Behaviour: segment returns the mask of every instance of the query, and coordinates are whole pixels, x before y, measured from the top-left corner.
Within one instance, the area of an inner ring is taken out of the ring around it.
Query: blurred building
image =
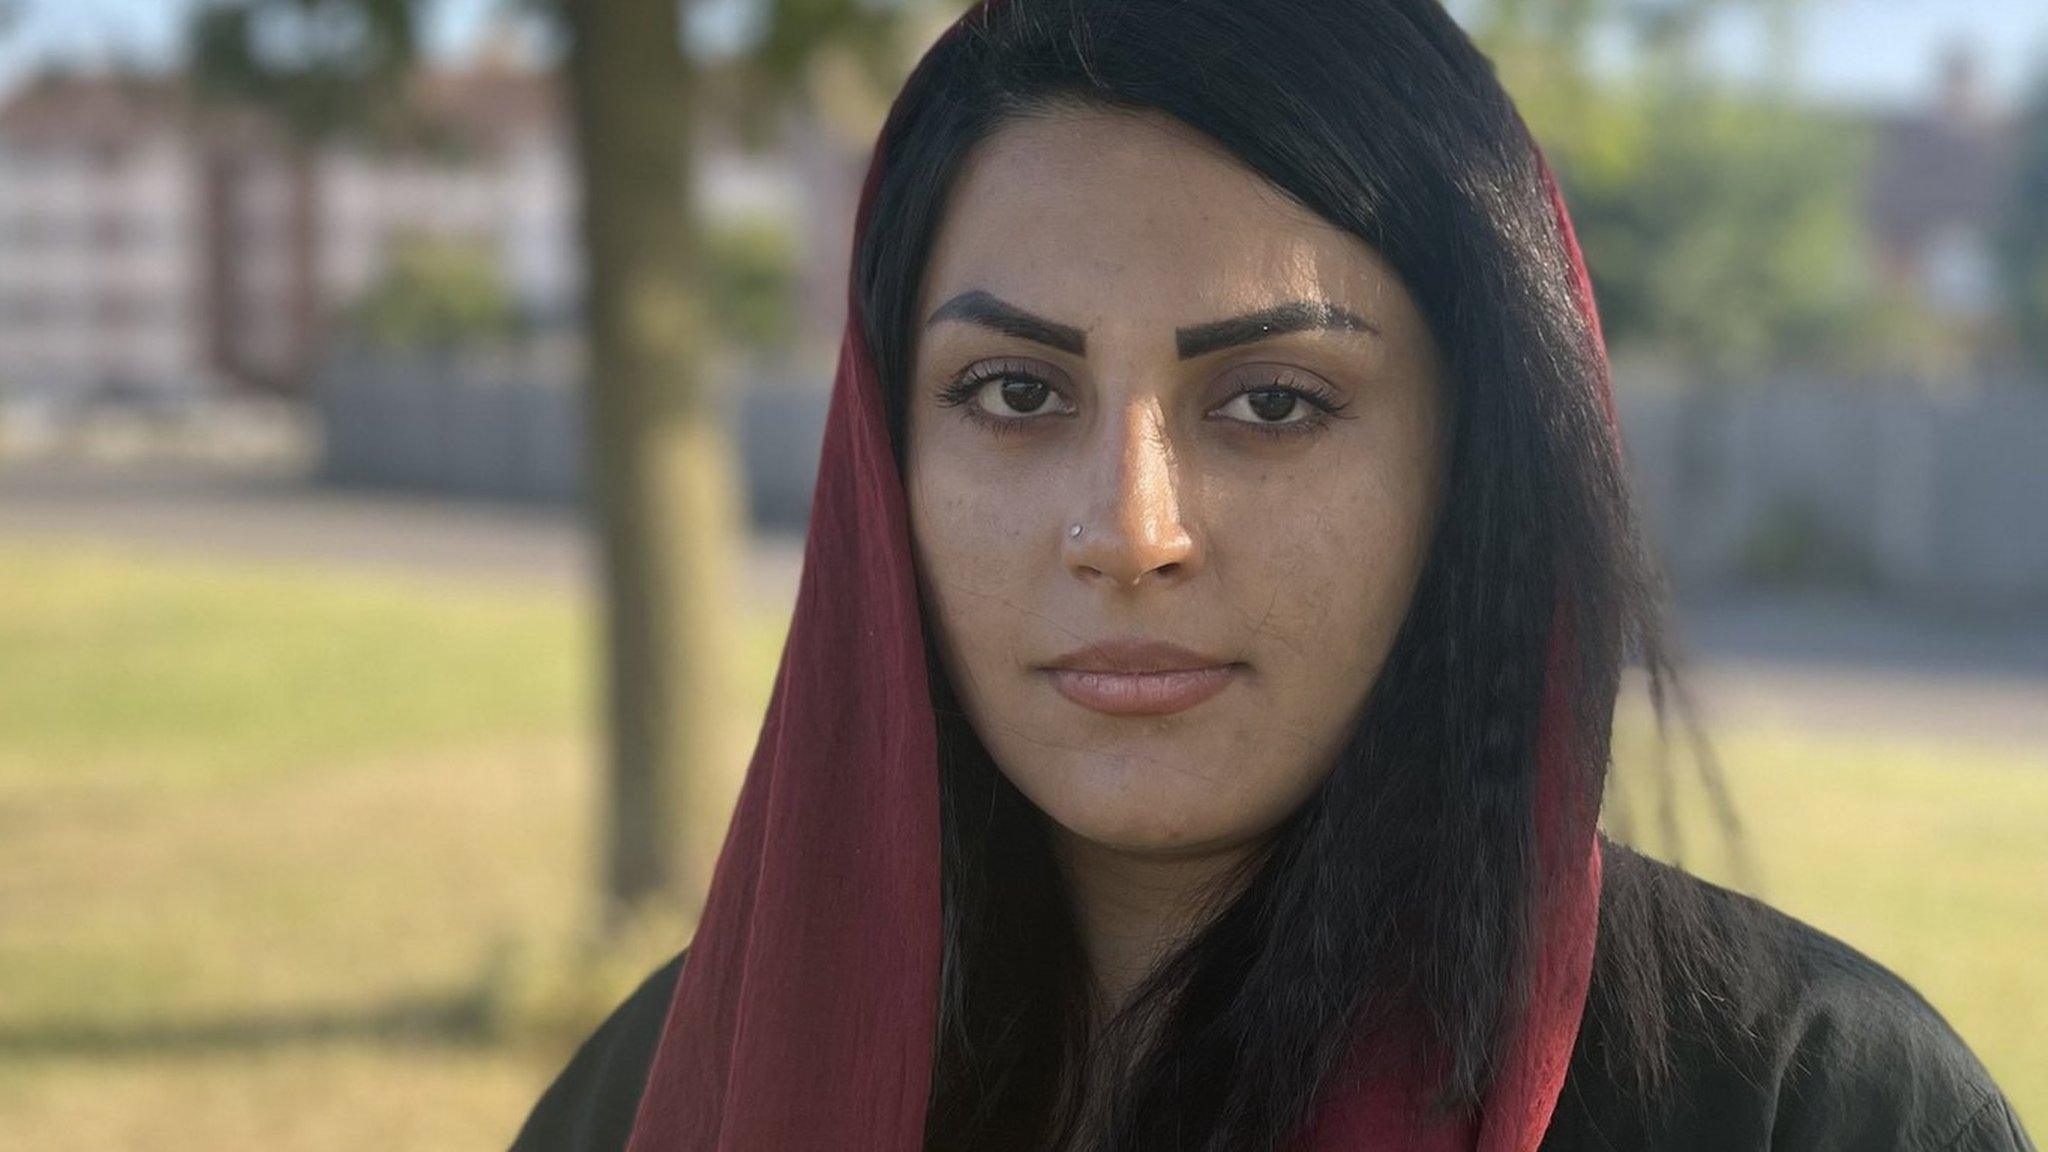
[[[489,67],[422,75],[409,101],[432,131],[402,146],[347,143],[299,158],[258,121],[227,126],[219,117],[196,118],[190,139],[204,154],[205,215],[196,222],[211,244],[204,297],[211,365],[229,378],[288,391],[298,382],[333,320],[379,281],[398,246],[420,239],[466,242],[487,253],[523,314],[547,323],[572,315],[580,286],[574,169],[561,96],[544,76]]]
[[[31,86],[0,111],[0,375],[11,387],[62,390],[88,386],[176,386],[204,378],[209,370],[205,300],[207,249],[199,223],[205,208],[199,157],[182,116],[184,93],[175,83],[129,79],[84,80],[48,78]]]
[[[1977,59],[1963,50],[1947,57],[1938,94],[1929,105],[1880,120],[1866,198],[1867,221],[1881,272],[1904,299],[1911,300],[1970,339],[1982,339],[2001,311],[1996,229],[2006,213],[2018,152],[2011,118],[1989,104]]]
[[[579,197],[564,93],[548,74],[488,60],[473,68],[425,72],[408,101],[423,129],[401,144],[338,144],[301,154],[263,116],[202,106],[181,79],[50,75],[33,81],[0,109],[0,386],[16,394],[160,393],[240,385],[290,393],[299,389],[331,324],[382,277],[397,246],[418,239],[472,243],[489,254],[523,317],[542,326],[572,324],[581,296]],[[828,136],[798,129],[783,151],[763,157],[735,146],[712,146],[699,155],[700,201],[711,216],[761,214],[789,226],[807,253],[843,248],[859,169]],[[812,342],[835,335],[844,298],[842,254],[803,262],[813,272],[801,293],[799,330]]]

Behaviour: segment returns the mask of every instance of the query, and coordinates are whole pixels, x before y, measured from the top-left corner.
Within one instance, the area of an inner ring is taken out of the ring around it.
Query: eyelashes
[[[1048,417],[1037,414],[1052,406],[1054,416],[1073,411],[1055,383],[1027,364],[1014,361],[986,361],[972,366],[934,391],[934,399],[943,406],[961,409],[963,418],[993,434],[1004,435],[1024,431]],[[1258,415],[1257,404],[1279,402],[1286,407],[1285,416],[1306,409],[1301,418],[1269,420],[1219,417],[1254,435],[1282,439],[1302,438],[1327,430],[1334,419],[1342,419],[1349,402],[1312,376],[1276,365],[1239,373],[1243,380],[1213,412],[1243,403]],[[1028,406],[1017,416],[999,416],[983,405],[983,393],[993,385]]]
[[[1032,413],[1045,403],[1058,403],[1059,393],[1052,383],[1026,366],[1014,362],[994,361],[974,365],[939,390],[936,397],[942,405],[962,408],[964,416],[971,422],[998,433],[1014,431],[1040,418],[1032,415],[1005,417],[988,412],[980,403],[981,393],[993,384],[1007,391],[1013,386],[1020,386],[1025,396],[1036,394],[1041,398],[1039,404],[1025,410]]]

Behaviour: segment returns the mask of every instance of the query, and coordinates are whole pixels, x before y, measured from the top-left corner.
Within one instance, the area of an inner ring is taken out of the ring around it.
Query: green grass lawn
[[[589,1019],[682,941],[684,925],[657,926],[600,967],[591,987],[532,1016],[521,1014],[551,963],[582,939],[592,908],[595,757],[590,736],[592,630],[583,605],[567,594],[476,590],[444,579],[375,577],[284,566],[218,565],[67,546],[0,546],[0,979],[0,1133],[35,1149],[499,1149]],[[1914,981],[1986,1058],[2038,1132],[2048,1118],[2048,800],[2048,765],[1989,750],[1931,751],[1741,731],[1721,736],[1766,897],[1861,947]],[[750,629],[748,673],[764,703],[783,621],[765,618]],[[1727,876],[1710,836],[1697,836],[1706,875]]]
[[[1727,851],[1698,789],[1684,789],[1683,863],[1700,875],[1752,893],[1857,947],[1911,982],[1968,1041],[2012,1098],[2031,1133],[2048,1130],[2048,757],[1983,748],[1962,749],[1813,737],[1795,731],[1719,732],[1715,740],[1742,823],[1749,860],[1746,869]],[[1617,762],[1634,776],[1649,759],[1642,726],[1633,714],[1617,728]],[[1644,848],[1670,858],[1662,836],[1643,831]]]

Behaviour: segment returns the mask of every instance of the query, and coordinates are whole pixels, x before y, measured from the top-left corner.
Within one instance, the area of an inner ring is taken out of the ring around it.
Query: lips
[[[1056,690],[1075,704],[1112,716],[1155,716],[1177,713],[1209,700],[1227,688],[1243,669],[1243,664],[1208,656],[1162,641],[1126,640],[1095,643],[1058,659],[1045,668]]]
[[[1054,687],[1070,701],[1098,712],[1116,716],[1152,716],[1173,714],[1193,707],[1219,694],[1237,674],[1235,664],[1206,669],[1160,673],[1095,673],[1056,669],[1050,671]]]

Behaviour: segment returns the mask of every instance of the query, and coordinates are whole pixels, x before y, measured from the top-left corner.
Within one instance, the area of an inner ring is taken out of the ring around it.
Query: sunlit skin
[[[1362,241],[1302,208],[1207,138],[1162,115],[1075,106],[1005,125],[971,153],[951,197],[922,286],[908,412],[907,481],[917,559],[947,674],[1000,770],[1052,820],[1104,1002],[1112,1005],[1189,926],[1195,892],[1251,850],[1323,781],[1388,652],[1413,595],[1441,498],[1447,412],[1437,350],[1417,307],[1389,265]],[[1219,693],[1171,714],[1110,715],[1063,696],[1046,664],[1089,643],[1120,638],[1162,639],[1232,666]],[[1218,323],[1266,312],[1267,330]]]

